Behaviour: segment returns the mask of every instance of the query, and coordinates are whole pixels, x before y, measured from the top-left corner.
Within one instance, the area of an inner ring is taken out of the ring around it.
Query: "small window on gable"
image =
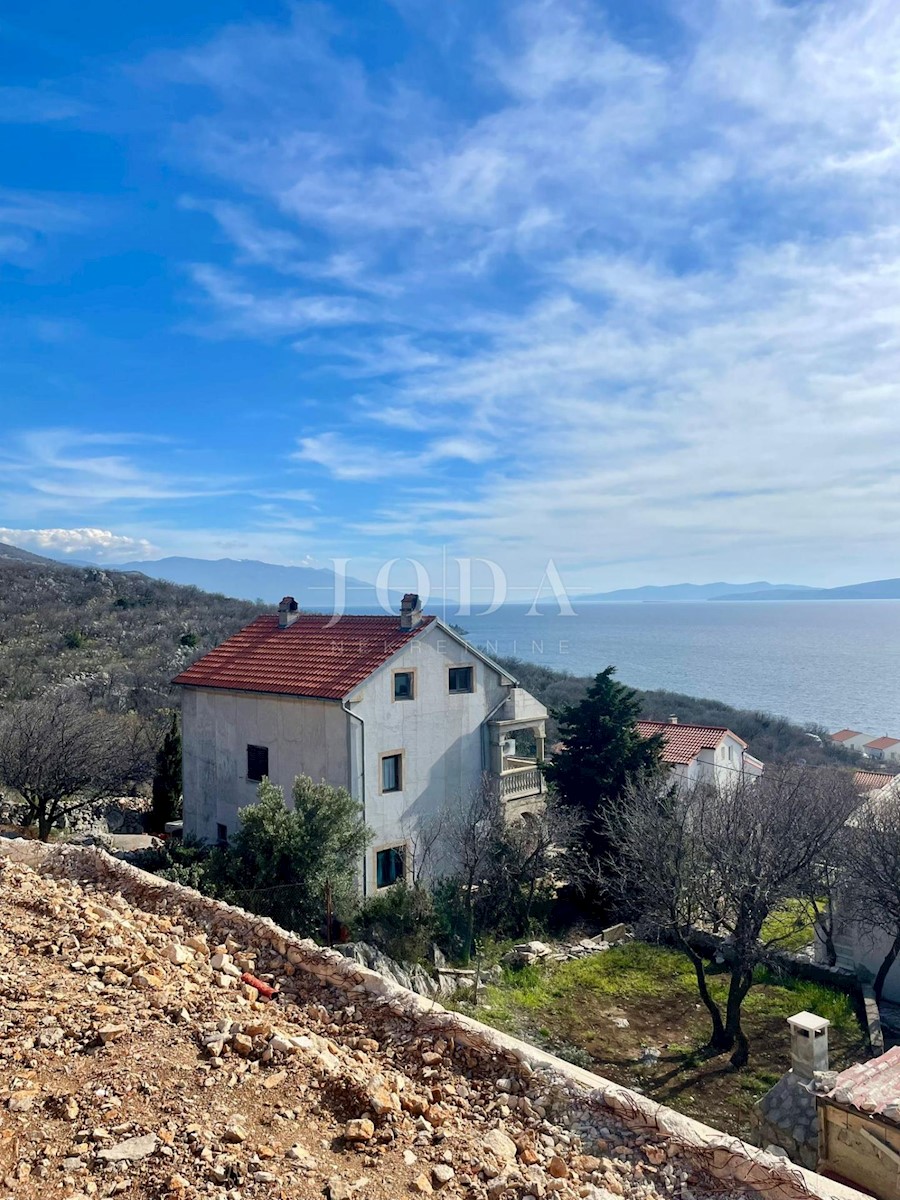
[[[378,888],[387,887],[404,878],[405,872],[405,847],[401,845],[378,851],[376,857],[376,882]]]
[[[402,754],[396,753],[383,756],[381,762],[382,782],[382,792],[400,791],[402,787]]]
[[[448,688],[450,694],[469,693],[473,691],[473,669],[470,665],[463,667],[449,667]]]
[[[268,748],[263,746],[247,745],[247,780],[258,782],[269,775],[269,755]]]
[[[393,677],[393,696],[394,700],[410,700],[414,699],[415,691],[415,679],[413,671],[395,671]]]

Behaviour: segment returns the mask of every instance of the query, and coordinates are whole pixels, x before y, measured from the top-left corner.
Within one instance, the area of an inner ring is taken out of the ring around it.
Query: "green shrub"
[[[401,881],[368,901],[362,907],[356,925],[356,934],[359,938],[376,946],[394,959],[405,962],[424,962],[437,933],[437,919],[432,894],[417,884],[409,885]]]

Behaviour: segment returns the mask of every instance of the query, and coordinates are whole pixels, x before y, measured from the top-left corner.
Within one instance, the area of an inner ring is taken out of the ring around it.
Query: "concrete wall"
[[[230,835],[238,828],[238,809],[254,801],[259,783],[247,780],[247,744],[269,747],[269,777],[283,788],[288,801],[295,776],[302,774],[340,786],[350,786],[350,752],[347,716],[338,702],[332,702],[224,691],[220,689],[183,688],[182,693],[184,821],[185,835],[211,842],[216,840],[218,823],[226,826]]]
[[[366,892],[375,891],[375,857],[379,849],[415,840],[416,829],[429,822],[448,805],[456,804],[477,786],[486,764],[484,721],[509,693],[496,671],[434,624],[372,675],[350,698],[350,711],[364,723],[364,734],[354,729],[354,762],[360,752],[360,740],[364,737],[366,821],[377,833],[370,850],[366,874]],[[381,755],[395,752],[403,752],[402,791],[384,793],[381,789]],[[476,690],[468,694],[448,693],[448,669],[452,666],[472,666]],[[415,698],[393,701],[393,673],[398,670],[415,671]]]

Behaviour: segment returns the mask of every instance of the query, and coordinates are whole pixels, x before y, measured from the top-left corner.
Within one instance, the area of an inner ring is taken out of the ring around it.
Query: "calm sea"
[[[576,674],[592,674],[614,663],[621,681],[644,689],[661,688],[720,700],[737,707],[768,710],[801,723],[816,722],[833,731],[846,725],[877,736],[888,733],[900,737],[900,601],[716,602],[657,604],[577,604],[575,616],[563,617],[549,611],[529,618],[526,607],[504,606],[497,614],[456,619],[474,643],[494,655],[512,655]],[[454,621],[452,608],[447,610],[447,620]]]

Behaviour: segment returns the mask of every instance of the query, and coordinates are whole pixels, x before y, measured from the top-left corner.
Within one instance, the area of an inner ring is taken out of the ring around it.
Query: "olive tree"
[[[742,1025],[742,1006],[753,983],[754,970],[772,948],[763,931],[770,913],[801,894],[813,870],[838,837],[860,801],[850,775],[839,769],[779,765],[770,766],[759,780],[742,779],[728,788],[707,784],[679,789],[646,779],[632,787],[610,820],[610,838],[616,842],[619,891],[646,917],[668,932],[692,959],[701,998],[713,1024],[710,1046],[719,1052],[732,1051],[731,1062],[740,1067],[748,1061],[748,1040]],[[726,934],[728,982],[724,1005],[711,994],[702,957],[693,949],[691,933],[696,926]]]
[[[19,792],[24,802],[25,824],[37,824],[39,839],[47,841],[53,828],[64,818],[121,792],[128,786],[146,776],[149,765],[146,754],[135,751],[144,739],[136,735],[137,718],[132,714],[115,714],[91,707],[79,691],[63,690],[7,708],[0,716],[0,781]]]

